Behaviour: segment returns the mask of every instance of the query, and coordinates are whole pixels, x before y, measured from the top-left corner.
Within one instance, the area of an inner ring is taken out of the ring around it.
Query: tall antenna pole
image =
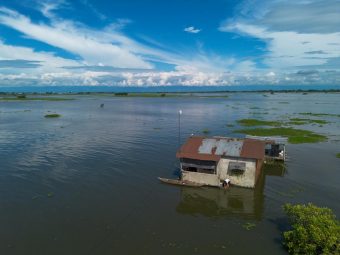
[[[179,110],[178,113],[178,129],[179,127],[178,132],[178,145],[180,149],[181,143],[181,120],[182,110]]]

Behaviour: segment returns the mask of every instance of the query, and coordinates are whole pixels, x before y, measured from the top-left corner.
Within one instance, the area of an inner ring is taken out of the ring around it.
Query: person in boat
[[[228,189],[230,185],[230,178],[229,180],[228,178],[224,180],[222,184],[222,187],[226,189]]]

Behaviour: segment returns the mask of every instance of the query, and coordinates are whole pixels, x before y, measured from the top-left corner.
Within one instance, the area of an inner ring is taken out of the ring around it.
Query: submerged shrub
[[[56,113],[52,113],[54,114],[47,114],[43,117],[48,118],[56,118],[61,117],[61,115]]]
[[[287,231],[283,233],[284,239],[284,245],[287,247],[290,254],[340,254],[340,250],[339,246],[340,240],[340,224],[330,208],[320,208],[310,203],[307,205],[295,205],[287,204],[283,206],[291,225],[291,230]]]
[[[16,96],[18,100],[19,99],[26,99],[26,95],[24,94],[20,94]]]

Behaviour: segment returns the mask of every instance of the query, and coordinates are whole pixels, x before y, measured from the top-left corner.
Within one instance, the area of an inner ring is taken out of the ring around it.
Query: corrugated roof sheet
[[[187,158],[199,160],[208,160],[217,161],[223,156],[243,157],[247,158],[264,159],[264,151],[265,143],[266,142],[252,139],[240,139],[220,137],[207,138],[194,136],[189,138],[186,143],[182,145],[182,146],[175,156],[178,158]]]
[[[275,136],[258,136],[246,135],[246,138],[252,139],[261,140],[268,142],[273,142],[277,144],[286,144],[288,143],[288,139],[287,137]]]

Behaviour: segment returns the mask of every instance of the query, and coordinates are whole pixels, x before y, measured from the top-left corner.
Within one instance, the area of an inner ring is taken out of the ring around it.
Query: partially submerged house
[[[176,157],[180,159],[181,173],[181,180],[185,182],[202,184],[210,186],[220,186],[224,179],[230,179],[232,185],[251,188],[254,188],[260,176],[265,157],[265,141],[253,139],[241,139],[221,137],[214,137],[210,138],[194,136],[189,138],[176,154]]]

